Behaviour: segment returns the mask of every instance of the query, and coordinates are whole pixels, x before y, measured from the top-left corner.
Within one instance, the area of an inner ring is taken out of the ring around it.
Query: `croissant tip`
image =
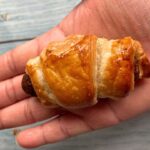
[[[36,94],[31,82],[29,75],[25,73],[23,76],[22,81],[22,85],[21,83],[22,87],[23,91],[24,89],[24,92],[32,96],[36,96]]]

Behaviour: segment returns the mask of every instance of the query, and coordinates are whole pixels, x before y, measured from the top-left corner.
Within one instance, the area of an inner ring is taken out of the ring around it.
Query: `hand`
[[[24,147],[28,148],[40,146],[46,144],[55,142],[86,132],[118,124],[120,122],[130,118],[149,109],[150,107],[149,91],[150,87],[150,80],[146,79],[136,85],[134,92],[130,93],[130,95],[116,102],[108,100],[101,101],[95,106],[76,111],[63,113],[63,111],[59,109],[50,109],[39,104],[35,98],[29,97],[22,91],[21,84],[22,74],[24,73],[25,65],[29,58],[37,56],[43,48],[47,45],[49,41],[63,39],[70,34],[95,34],[101,37],[103,36],[109,38],[120,38],[124,36],[130,36],[141,41],[148,54],[149,54],[149,46],[150,32],[149,28],[150,24],[150,12],[149,14],[150,5],[150,1],[126,0],[123,1],[119,0],[85,0],[77,7],[57,26],[43,35],[0,56],[0,95],[1,99],[0,104],[0,129],[10,128],[33,123],[50,118],[59,114],[64,114],[43,124],[26,130],[19,133],[16,138],[19,144]]]

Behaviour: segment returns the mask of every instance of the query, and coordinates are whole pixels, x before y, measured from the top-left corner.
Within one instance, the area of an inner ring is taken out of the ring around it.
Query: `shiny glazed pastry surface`
[[[42,103],[55,106],[60,106],[66,108],[81,108],[91,106],[97,103],[97,98],[106,98],[117,99],[126,96],[130,91],[134,89],[135,83],[138,80],[150,76],[150,65],[149,61],[144,52],[139,42],[134,40],[130,37],[126,37],[122,39],[112,40],[108,40],[104,38],[99,38],[93,35],[74,35],[67,37],[64,41],[52,42],[42,52],[39,56],[28,61],[26,67],[26,72],[30,78],[33,87],[35,91],[38,98]]]

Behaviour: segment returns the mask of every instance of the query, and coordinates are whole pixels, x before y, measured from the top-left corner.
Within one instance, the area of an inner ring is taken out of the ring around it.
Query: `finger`
[[[36,40],[31,40],[33,41],[27,42],[28,43],[22,45],[18,47],[13,50],[9,51],[2,55],[0,55],[0,70],[1,74],[0,75],[0,79],[1,81],[12,77],[16,75],[20,74],[25,71],[24,70],[26,61],[31,57],[38,55],[38,45]]]
[[[103,101],[92,107],[78,110],[71,111],[75,114],[69,113],[64,115],[43,125],[36,127],[20,132],[18,136],[17,135],[17,140],[20,145],[24,147],[31,148],[40,146],[45,144],[57,142],[65,139],[82,133],[87,132],[101,128],[108,127],[119,123],[120,120],[116,117],[114,113],[109,106],[107,102]]]
[[[17,102],[20,100],[24,99],[30,96],[26,94],[23,90],[21,86],[21,82],[23,75],[19,75],[21,76],[17,76],[13,78],[0,82],[0,90],[1,88],[0,97],[0,108],[2,108],[8,106]]]
[[[107,102],[104,101],[92,107],[74,111],[72,111],[76,114],[71,114],[71,113],[63,115],[56,119],[46,123],[46,124],[32,128],[26,130],[19,133],[17,137],[18,142],[22,147],[31,148],[37,147],[45,144],[57,142],[76,135],[94,130],[102,128],[111,126],[119,123],[120,121],[115,115],[111,108],[109,106]]]
[[[36,147],[50,143],[52,143],[63,140],[72,136],[74,136],[78,134],[92,130],[81,118],[76,116],[72,114],[66,114],[68,115],[61,116],[61,117],[54,120],[46,123],[43,125],[38,126],[33,128],[28,129],[19,133],[16,138],[17,142],[23,147],[28,148],[32,148]]]
[[[0,129],[3,129],[15,127],[23,125],[25,125],[37,122],[51,117],[59,114],[60,113],[59,109],[51,109],[41,105],[37,100],[36,98],[30,98],[25,100],[24,100],[8,107],[1,110],[0,111]]]
[[[24,72],[26,62],[31,58],[36,56],[39,55],[40,51],[51,41],[56,40],[60,40],[64,38],[64,35],[62,31],[57,27],[54,28],[48,32],[41,36],[22,45],[18,47],[13,50],[9,51],[2,55],[0,55],[0,81],[5,80],[12,77],[20,74]]]

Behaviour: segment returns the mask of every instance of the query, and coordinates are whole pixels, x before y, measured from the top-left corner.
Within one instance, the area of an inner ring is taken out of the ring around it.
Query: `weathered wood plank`
[[[26,1],[14,0],[9,1],[5,0],[0,0],[0,42],[6,41],[17,40],[32,38],[46,31],[57,24],[80,0],[72,0],[74,1],[66,0],[24,0]],[[149,120],[150,116],[150,112],[137,118],[123,123],[117,126],[106,129],[104,129],[91,133],[83,135],[78,136],[62,142],[41,147],[35,150],[48,150],[52,149],[55,150],[149,150],[150,144],[150,122]],[[0,150],[18,150],[22,149],[15,144],[15,139],[12,133],[12,129],[8,130],[2,131],[0,133]],[[20,42],[15,42],[0,44],[0,51],[3,52],[10,49],[15,47],[25,41]]]
[[[9,1],[5,0],[1,0],[0,3],[0,42],[5,41],[21,39],[25,39],[32,38],[48,30],[60,22],[60,21],[65,15],[69,13],[69,11],[81,0],[68,1],[70,0],[41,0],[43,1],[37,0],[28,0],[24,1],[14,0]]]

